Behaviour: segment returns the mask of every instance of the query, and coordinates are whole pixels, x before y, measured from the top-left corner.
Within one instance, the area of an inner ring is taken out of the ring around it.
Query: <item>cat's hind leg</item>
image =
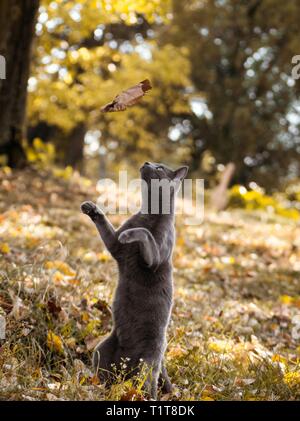
[[[115,359],[116,354],[118,349],[118,340],[114,333],[113,333],[102,341],[95,349],[93,355],[93,366],[101,382],[110,383],[113,381],[114,374],[112,365],[119,363]]]
[[[144,366],[141,370],[145,369],[146,378],[143,389],[144,389],[146,393],[152,400],[157,400],[158,383],[160,371],[160,367],[161,365],[159,359],[157,360],[153,358],[144,358]]]
[[[161,370],[159,377],[158,384],[161,389],[163,393],[171,393],[173,388],[172,384],[168,375],[167,370],[164,364],[165,363],[162,363]]]

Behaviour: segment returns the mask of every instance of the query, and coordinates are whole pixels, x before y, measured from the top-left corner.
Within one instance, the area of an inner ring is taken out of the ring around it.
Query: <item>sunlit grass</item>
[[[162,400],[291,400],[300,398],[300,353],[297,325],[300,303],[299,262],[300,258],[299,227],[296,222],[276,216],[271,219],[263,213],[236,210],[218,215],[207,211],[203,225],[185,227],[177,217],[177,244],[174,255],[175,296],[171,323],[168,332],[167,367],[175,389],[171,395],[159,395]],[[24,174],[1,174],[0,203],[1,236],[0,253],[0,314],[6,321],[6,340],[0,340],[0,399],[28,400],[84,400],[145,399],[142,389],[144,379],[143,375],[130,379],[125,379],[125,371],[117,374],[113,388],[103,388],[91,367],[92,348],[111,330],[111,313],[110,306],[117,279],[116,265],[104,248],[93,225],[79,210],[80,203],[87,199],[96,200],[96,190],[81,183],[79,177],[75,182],[47,175],[43,177],[29,172]],[[115,224],[122,221],[117,217],[113,217]],[[39,184],[39,189],[28,188]]]

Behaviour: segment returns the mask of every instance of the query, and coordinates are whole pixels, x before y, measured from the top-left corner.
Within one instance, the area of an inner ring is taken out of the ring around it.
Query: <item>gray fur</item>
[[[166,179],[181,182],[187,172],[187,166],[174,171],[161,164],[145,163],[140,170],[142,179],[146,181],[148,186],[148,192],[142,191],[142,210],[130,218],[116,231],[98,207],[93,202],[84,202],[81,206],[82,212],[88,215],[95,224],[105,245],[118,264],[119,274],[119,281],[116,289],[112,307],[114,327],[110,335],[96,347],[93,357],[93,363],[102,381],[111,381],[111,364],[120,365],[122,359],[129,358],[127,365],[132,375],[142,360],[149,368],[149,374],[145,387],[152,399],[156,399],[158,383],[167,392],[171,391],[172,386],[163,362],[166,345],[166,330],[169,322],[172,305],[172,254],[175,237],[174,216],[174,188],[170,196],[171,208],[171,214],[162,214],[160,205],[160,212],[154,215],[146,214],[147,200],[151,199],[151,179]],[[161,194],[158,199],[161,205],[162,198]]]

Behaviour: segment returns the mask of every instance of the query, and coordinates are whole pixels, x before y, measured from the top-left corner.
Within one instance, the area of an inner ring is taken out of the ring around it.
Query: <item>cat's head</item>
[[[141,178],[147,182],[147,183],[153,179],[160,179],[158,180],[166,179],[170,181],[175,181],[181,182],[185,178],[188,171],[188,167],[186,166],[181,167],[176,170],[171,169],[165,165],[160,163],[145,162],[140,169],[141,174]]]
[[[144,187],[146,188],[143,192],[143,200],[147,198],[149,202],[150,196],[152,203],[156,202],[159,209],[162,209],[163,204],[165,204],[167,209],[172,201],[176,192],[179,190],[181,182],[186,176],[188,171],[188,167],[184,166],[174,170],[171,169],[163,164],[146,162],[140,167],[141,178],[145,183]]]

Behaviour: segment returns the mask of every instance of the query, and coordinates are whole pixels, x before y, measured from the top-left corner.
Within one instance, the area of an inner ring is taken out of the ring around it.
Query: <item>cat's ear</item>
[[[174,173],[173,180],[181,182],[186,176],[189,168],[188,166],[183,166],[174,171]]]
[[[186,177],[189,168],[188,166],[184,166],[179,168],[173,172],[173,183],[175,183],[175,193],[177,193],[179,191],[182,180]]]

